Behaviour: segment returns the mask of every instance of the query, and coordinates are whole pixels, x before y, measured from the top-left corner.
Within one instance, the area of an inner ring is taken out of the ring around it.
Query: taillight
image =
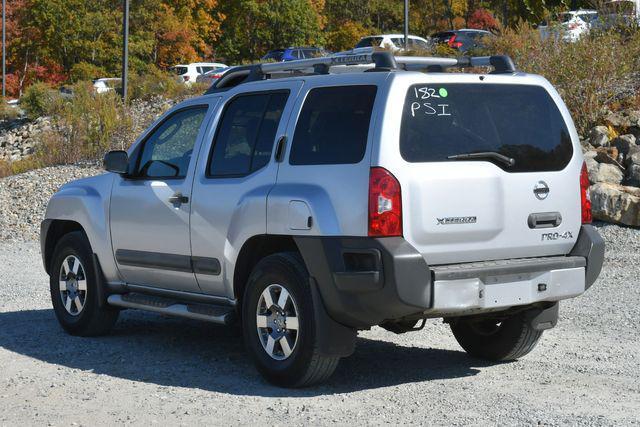
[[[184,75],[183,78],[185,82],[190,80],[190,76],[186,75]]]
[[[450,47],[456,49],[454,48],[458,48],[462,47],[463,42],[458,42],[456,41],[457,35],[452,35],[447,42],[449,46]]]
[[[369,191],[368,235],[380,237],[385,236],[401,236],[403,231],[402,228],[402,211],[401,188],[399,183],[395,177],[386,169],[379,167],[370,168]]]
[[[580,181],[581,203],[581,218],[583,224],[587,224],[592,222],[591,202],[589,189],[590,185],[587,167],[584,162],[581,170]]]

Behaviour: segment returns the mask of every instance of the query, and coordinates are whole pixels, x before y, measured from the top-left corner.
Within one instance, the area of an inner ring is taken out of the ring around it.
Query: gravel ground
[[[0,179],[0,224],[0,240],[26,240],[37,239],[39,235],[40,223],[43,218],[48,201],[61,185],[73,180],[102,173],[102,169],[95,166],[59,166],[39,169],[21,174]]]
[[[584,296],[561,304],[561,320],[557,328],[546,332],[537,348],[520,362],[490,365],[466,356],[453,339],[447,326],[434,320],[427,323],[425,330],[398,336],[378,328],[360,334],[356,353],[343,361],[327,385],[305,390],[281,390],[265,383],[252,366],[235,331],[207,324],[133,311],[124,311],[112,334],[102,338],[79,338],[66,335],[58,326],[51,308],[37,242],[0,242],[0,348],[0,425],[203,424],[223,425],[234,424],[377,424],[502,425],[523,424],[640,425],[640,237],[640,230],[610,226],[600,226],[609,246],[605,268],[598,282]]]
[[[101,172],[97,167],[65,166],[38,170],[0,180],[0,272],[4,278],[0,291],[0,425],[27,424],[211,424],[287,423],[298,424],[354,423],[469,424],[640,424],[640,286],[640,230],[607,225],[599,226],[608,244],[607,261],[601,278],[585,296],[562,304],[560,326],[546,333],[534,352],[519,362],[492,366],[466,356],[453,339],[447,326],[433,320],[422,331],[398,336],[377,328],[361,333],[355,355],[344,360],[328,384],[308,390],[281,390],[265,383],[252,366],[235,331],[206,324],[133,311],[124,312],[111,336],[88,339],[67,336],[58,326],[50,306],[46,274],[42,271],[37,236],[48,197],[67,181]]]

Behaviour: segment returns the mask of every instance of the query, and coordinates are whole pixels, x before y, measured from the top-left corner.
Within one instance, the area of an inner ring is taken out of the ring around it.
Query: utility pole
[[[6,0],[2,0],[2,93],[3,103],[6,96]]]
[[[128,70],[128,47],[129,25],[129,0],[123,0],[123,48],[122,71],[122,99],[126,104],[127,96]]]
[[[409,21],[409,0],[404,0],[404,49],[406,50],[408,46]]]

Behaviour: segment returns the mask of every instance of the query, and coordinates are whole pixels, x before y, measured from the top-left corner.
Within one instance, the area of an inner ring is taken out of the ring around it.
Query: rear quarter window
[[[372,110],[377,90],[376,86],[364,85],[362,86],[349,86],[316,88],[309,91],[299,116],[295,129],[289,161],[291,165],[348,164],[358,163],[363,159],[367,142]]]
[[[405,100],[400,136],[400,149],[402,157],[409,162],[438,162],[453,161],[447,157],[459,154],[486,152],[496,152],[512,158],[516,161],[513,166],[495,164],[509,172],[555,171],[564,169],[573,156],[573,149],[568,128],[556,104],[544,88],[537,86],[501,84],[422,84],[410,87]]]

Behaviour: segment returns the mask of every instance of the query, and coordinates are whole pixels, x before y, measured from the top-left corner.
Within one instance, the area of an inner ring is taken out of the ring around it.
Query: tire
[[[91,246],[83,232],[72,232],[63,236],[55,246],[50,271],[50,293],[55,314],[62,328],[71,335],[86,336],[96,336],[108,333],[118,318],[119,310],[106,306],[100,307],[97,289],[98,283],[94,269]]]
[[[248,280],[242,306],[242,322],[245,345],[257,368],[267,381],[280,387],[304,387],[323,382],[331,376],[337,367],[339,357],[321,355],[317,344],[313,302],[309,282],[309,275],[299,255],[295,253],[279,253],[263,258],[254,268]],[[297,322],[297,330],[292,320],[295,315]],[[280,301],[285,301],[284,307],[280,307]],[[282,297],[285,290],[289,297]],[[270,306],[268,298],[274,303]],[[260,315],[261,323],[257,323]]]
[[[504,319],[469,319],[461,318],[451,323],[451,329],[457,341],[466,352],[475,357],[491,361],[511,361],[521,358],[533,350],[542,335],[542,331],[534,330],[527,320],[524,312]]]

